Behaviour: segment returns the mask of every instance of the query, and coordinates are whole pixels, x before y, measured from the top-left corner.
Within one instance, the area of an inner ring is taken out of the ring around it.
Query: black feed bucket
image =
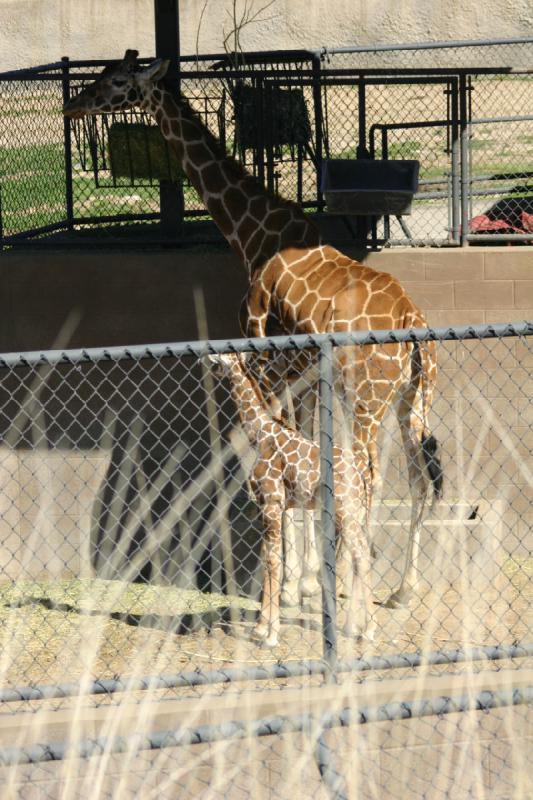
[[[353,215],[376,215],[397,216],[410,214],[412,199],[418,188],[419,162],[415,160],[332,159],[323,162],[322,181],[321,188],[326,200],[327,211],[334,214]]]

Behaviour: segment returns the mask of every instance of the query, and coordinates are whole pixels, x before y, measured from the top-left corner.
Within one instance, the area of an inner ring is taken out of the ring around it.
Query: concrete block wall
[[[0,290],[5,301],[0,326],[0,351],[38,350],[53,346],[91,347],[197,339],[199,334],[195,288],[205,306],[207,330],[212,339],[239,336],[237,313],[246,288],[246,276],[226,250],[170,252],[7,253],[0,257]],[[526,553],[532,548],[533,504],[530,475],[533,471],[532,397],[533,342],[511,339],[504,341],[441,344],[439,351],[440,373],[432,418],[444,455],[448,496],[473,502],[502,500],[506,509],[504,531],[509,530],[506,547],[510,553]],[[57,577],[63,564],[69,574],[86,567],[87,552],[79,544],[87,538],[92,504],[109,462],[109,453],[50,447],[14,451],[4,444],[0,451],[0,472],[4,576],[14,579],[19,564],[28,577],[47,572]],[[390,250],[368,255],[367,264],[394,274],[426,313],[429,325],[458,325],[533,319],[533,248],[495,248]],[[387,426],[396,440],[385,477],[392,489],[405,488],[405,467],[397,439],[397,424]],[[90,477],[81,503],[78,483],[85,470]],[[45,544],[32,559],[33,544],[40,537]],[[22,561],[10,555],[20,546],[26,549]],[[65,322],[73,310],[77,318],[67,331]],[[53,498],[55,482],[65,488]],[[488,409],[495,418],[484,427]],[[64,497],[75,498],[73,503],[61,503]]]
[[[463,249],[393,249],[370,254],[365,263],[374,268],[390,272],[400,280],[416,303],[424,310],[430,325],[438,326],[495,323],[533,319],[533,248],[493,247],[471,247]]]
[[[461,497],[474,505],[497,501],[503,511],[498,534],[506,551],[514,556],[525,557],[533,550],[533,490],[531,478],[533,463],[532,411],[530,399],[533,395],[533,340],[510,339],[443,343],[439,347],[439,376],[431,418],[435,433],[442,447],[448,496],[451,500]],[[514,322],[533,319],[533,248],[490,247],[484,248],[471,247],[463,250],[393,250],[369,255],[369,265],[392,273],[401,281],[414,300],[424,310],[429,325],[440,326]],[[386,478],[391,485],[401,481],[405,469],[399,444],[393,453]],[[388,430],[396,437],[394,423]]]

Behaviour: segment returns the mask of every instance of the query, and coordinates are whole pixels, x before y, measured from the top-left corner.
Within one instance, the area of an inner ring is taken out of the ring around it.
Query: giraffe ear
[[[170,60],[155,59],[150,65],[141,70],[142,77],[153,81],[161,80],[167,72],[170,64]]]

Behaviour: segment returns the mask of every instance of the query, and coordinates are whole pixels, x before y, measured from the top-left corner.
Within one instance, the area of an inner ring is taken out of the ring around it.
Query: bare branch
[[[210,0],[204,0],[204,3],[200,15],[196,35],[195,51],[196,57],[196,65],[197,71],[199,68],[199,44],[202,22]]]
[[[272,20],[276,18],[278,14],[267,16],[265,14],[276,2],[276,0],[268,0],[258,7],[255,7],[255,0],[246,0],[239,11],[239,0],[232,0],[232,6],[231,11],[226,10],[233,28],[227,31],[223,28],[223,46],[225,51],[229,56],[233,52],[235,60],[237,60],[238,54],[242,54],[241,35],[243,30],[247,27],[253,24]],[[233,38],[233,47],[230,51],[229,43]],[[233,66],[237,66],[236,62]]]

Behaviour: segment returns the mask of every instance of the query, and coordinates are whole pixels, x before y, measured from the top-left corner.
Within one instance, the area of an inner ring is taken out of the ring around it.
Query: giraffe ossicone
[[[211,216],[247,270],[250,284],[241,308],[241,328],[244,335],[261,337],[282,333],[312,333],[427,327],[425,318],[394,276],[368,268],[321,241],[317,227],[296,204],[273,195],[222,149],[221,145],[165,76],[168,63],[157,59],[144,68],[137,63],[137,51],[128,50],[121,62],[111,66],[65,105],[64,113],[72,118],[139,107],[153,116],[193,187],[197,190]],[[387,599],[386,605],[395,606],[407,599],[417,583],[417,557],[423,513],[430,487],[437,498],[442,495],[442,470],[428,418],[436,382],[436,346],[432,341],[336,349],[336,365],[341,376],[340,393],[346,417],[351,419],[353,452],[366,454],[374,487],[380,482],[377,436],[387,409],[394,408],[399,422],[411,497],[411,516],[405,565],[398,590]],[[298,426],[309,436],[313,418],[308,405],[297,396]],[[268,398],[274,375],[267,366],[262,372],[261,389]],[[280,382],[283,391],[289,377]]]

